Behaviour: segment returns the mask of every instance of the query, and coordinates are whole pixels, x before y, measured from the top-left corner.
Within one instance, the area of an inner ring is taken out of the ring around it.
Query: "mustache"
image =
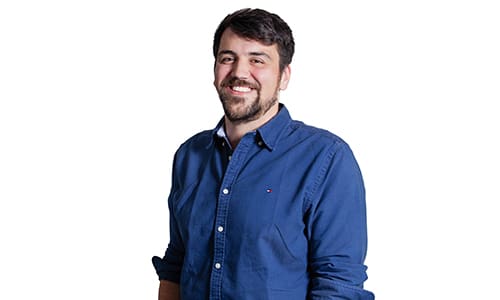
[[[259,85],[258,84],[249,82],[245,80],[241,79],[237,77],[231,77],[227,79],[226,79],[221,82],[221,87],[238,86],[248,87],[254,89],[258,89],[259,87]]]

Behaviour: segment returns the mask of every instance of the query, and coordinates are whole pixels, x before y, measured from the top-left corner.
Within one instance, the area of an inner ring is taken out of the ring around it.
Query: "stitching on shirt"
[[[337,149],[336,146],[339,142],[335,140],[328,150],[328,152],[325,156],[324,160],[319,171],[315,181],[310,192],[308,192],[305,201],[303,208],[303,212],[305,213],[312,203],[315,195],[320,185],[320,184],[325,177],[327,171],[332,161]]]

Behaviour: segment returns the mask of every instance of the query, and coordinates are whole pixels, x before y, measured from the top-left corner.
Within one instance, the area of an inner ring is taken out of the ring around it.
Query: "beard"
[[[246,81],[233,77],[223,81],[218,89],[218,93],[227,119],[233,123],[238,124],[249,122],[257,119],[266,113],[278,100],[278,86],[270,99],[262,99],[261,94],[261,86],[258,84],[252,84]],[[252,98],[241,97],[228,94],[225,88],[230,86],[243,86],[251,88],[254,91],[258,94]]]

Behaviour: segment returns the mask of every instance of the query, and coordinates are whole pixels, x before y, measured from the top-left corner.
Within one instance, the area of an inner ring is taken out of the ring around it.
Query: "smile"
[[[252,89],[248,87],[242,86],[233,86],[232,85],[231,90],[238,92],[250,92]]]

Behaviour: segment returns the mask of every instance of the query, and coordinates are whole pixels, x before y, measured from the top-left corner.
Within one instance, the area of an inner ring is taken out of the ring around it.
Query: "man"
[[[366,251],[366,220],[364,187],[360,171],[351,150],[343,140],[329,132],[292,120],[285,106],[279,103],[279,91],[286,89],[291,75],[290,65],[294,51],[294,42],[291,30],[279,16],[257,9],[243,9],[227,16],[218,27],[214,36],[215,77],[214,84],[221,100],[225,115],[215,129],[199,133],[183,143],[175,154],[171,192],[168,200],[170,215],[170,242],[163,258],[154,257],[153,262],[160,279],[159,300],[184,299],[274,299],[374,299],[373,294],[363,289],[363,283],[366,279],[366,268],[363,264]]]

